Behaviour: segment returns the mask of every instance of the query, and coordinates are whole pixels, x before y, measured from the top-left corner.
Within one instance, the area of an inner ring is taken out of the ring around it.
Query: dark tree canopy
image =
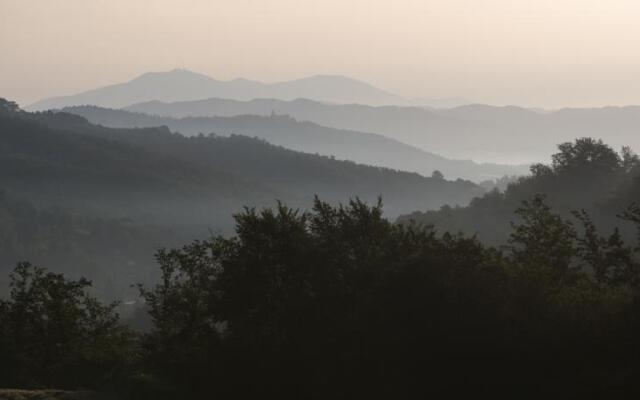
[[[442,395],[484,394],[497,396],[517,394],[526,398],[574,396],[601,388],[588,378],[630,343],[635,324],[624,316],[636,307],[638,260],[617,233],[602,238],[583,212],[584,234],[545,204],[543,196],[537,196],[517,210],[523,221],[514,225],[510,246],[503,252],[483,246],[476,239],[438,233],[428,227],[392,225],[381,216],[381,204],[371,207],[358,200],[336,208],[317,199],[311,212],[300,212],[281,205],[274,209],[248,209],[236,216],[236,237],[216,237],[157,254],[163,274],[160,284],[150,289],[141,288],[153,320],[153,328],[144,341],[151,353],[151,369],[193,398],[209,391],[211,382],[217,382],[218,393],[247,397],[269,394],[286,398],[334,398]],[[578,372],[570,372],[578,359],[587,364]],[[631,207],[627,218],[633,223],[638,213]],[[612,354],[608,340],[621,340]]]
[[[0,301],[0,352],[2,359],[0,385],[9,386],[76,388],[83,386],[101,387],[116,377],[119,372],[133,356],[133,335],[121,325],[115,309],[116,304],[104,305],[86,292],[91,284],[87,279],[68,280],[61,274],[52,273],[28,263],[19,263],[10,277],[11,292],[8,300]]]

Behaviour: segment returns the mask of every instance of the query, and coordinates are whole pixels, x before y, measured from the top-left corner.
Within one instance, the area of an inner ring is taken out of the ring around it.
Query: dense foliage
[[[135,338],[129,330],[121,326],[114,304],[104,305],[86,292],[86,288],[92,284],[86,279],[68,280],[61,274],[51,273],[27,263],[19,263],[11,276],[9,300],[0,302],[0,386],[76,388],[89,384],[97,388],[111,385],[137,357]]]
[[[450,395],[467,393],[529,397],[575,396],[597,390],[628,390],[627,383],[616,380],[634,374],[636,320],[633,316],[640,268],[633,248],[619,241],[617,235],[603,239],[592,228],[583,236],[550,209],[539,196],[517,210],[524,222],[514,226],[509,249],[504,254],[467,237],[447,235],[438,236],[433,230],[394,225],[382,218],[380,206],[368,207],[358,200],[338,209],[317,200],[312,213],[299,213],[282,206],[275,210],[248,210],[237,217],[237,237],[193,243],[181,249],[161,252],[158,258],[163,270],[163,281],[152,290],[143,290],[155,327],[145,342],[156,356],[152,362],[155,372],[176,382],[176,387],[192,389],[194,395],[206,393],[212,381],[221,393],[254,396],[266,393],[293,398],[317,398],[384,397],[414,394]],[[640,216],[637,207],[629,209],[627,218],[636,222]],[[590,229],[590,221],[585,214],[584,223]]]
[[[177,249],[162,250],[157,254],[162,276],[154,287],[139,286],[153,324],[141,337],[142,365],[124,368],[139,378],[122,378],[127,382],[139,382],[152,397],[201,398],[215,392],[219,397],[342,398],[363,397],[485,395],[525,398],[570,398],[586,395],[609,396],[632,393],[638,377],[638,303],[640,267],[636,245],[625,245],[617,232],[603,238],[585,213],[579,213],[583,230],[556,214],[539,195],[517,209],[522,222],[515,224],[507,247],[501,251],[483,245],[474,238],[436,233],[433,229],[392,224],[382,217],[381,204],[371,207],[357,200],[339,208],[317,200],[311,212],[299,212],[281,205],[274,209],[248,209],[236,216],[236,236],[197,241]],[[45,293],[60,293],[71,302],[71,322],[87,318],[79,295],[84,281],[72,282],[37,271],[31,280],[54,281],[52,285],[35,284]],[[46,304],[35,308],[35,321],[48,321],[46,300],[18,295],[24,285],[14,278],[13,302],[2,303],[2,319],[15,318],[18,304]],[[40,385],[68,386],[67,375],[21,373],[21,377],[35,377]],[[632,206],[623,214],[628,224],[640,230],[640,207]],[[23,335],[4,329],[1,340],[5,352],[18,347],[8,342]],[[95,387],[101,376],[82,376],[84,386]],[[84,340],[84,330],[69,331],[73,340]],[[123,343],[118,356],[131,354]],[[37,342],[46,336],[29,337],[26,343]],[[20,264],[15,274],[31,270]],[[102,305],[102,315],[113,315]],[[102,342],[93,347],[100,355]],[[80,361],[95,365],[91,357]],[[59,292],[56,284],[69,289]]]
[[[609,232],[619,225],[618,213],[632,203],[640,200],[640,161],[634,152],[625,146],[619,154],[601,141],[589,138],[581,138],[574,142],[561,144],[550,165],[536,164],[531,167],[531,175],[523,177],[509,184],[503,192],[495,190],[475,199],[466,207],[454,207],[446,205],[436,211],[416,212],[401,217],[397,220],[402,223],[414,222],[434,226],[440,231],[462,232],[468,235],[475,235],[485,243],[498,246],[506,242],[511,231],[510,224],[514,218],[513,211],[518,208],[521,202],[529,200],[539,193],[545,194],[547,203],[552,206],[565,218],[571,218],[574,210],[586,210],[598,227]],[[621,226],[621,234],[627,239],[632,239],[634,232]]]

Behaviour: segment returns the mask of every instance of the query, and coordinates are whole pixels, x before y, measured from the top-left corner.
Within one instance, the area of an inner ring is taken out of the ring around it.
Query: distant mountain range
[[[96,89],[76,95],[43,100],[28,107],[29,110],[59,109],[70,106],[93,105],[176,118],[191,117],[228,117],[251,114],[264,116],[273,113],[290,116],[299,121],[309,121],[329,128],[378,134],[446,158],[481,161],[502,164],[523,164],[541,161],[554,151],[556,144],[587,136],[601,138],[616,148],[626,145],[640,149],[640,106],[573,109],[564,109],[548,112],[511,106],[499,107],[477,104],[464,105],[451,108],[432,108],[424,106],[429,99],[408,100],[360,81],[340,76],[320,75],[292,81],[268,84],[243,79],[220,81],[204,75],[184,70],[174,70],[167,72],[146,73],[128,82]],[[464,99],[444,99],[439,105],[453,105]],[[415,171],[426,172],[424,168],[410,167]],[[450,176],[473,176],[457,172]],[[480,171],[475,176],[484,176],[486,172]],[[393,166],[383,160],[378,164]],[[292,147],[304,151],[308,149]]]
[[[240,101],[214,98],[199,101],[166,103],[156,101],[133,105],[125,109],[132,111],[171,117],[202,116],[231,116],[247,114],[268,115],[272,112],[289,115],[299,120],[311,121],[329,127],[381,134],[408,144],[449,158],[481,160],[502,163],[514,163],[537,162],[545,159],[559,143],[586,136],[601,138],[616,148],[626,145],[640,149],[640,106],[571,109],[543,112],[513,106],[497,107],[477,104],[437,110],[420,107],[376,106],[353,104],[337,105],[302,99],[287,101],[272,99],[259,99],[248,101]]]
[[[237,79],[229,81],[220,81],[205,75],[181,69],[171,71],[146,73],[128,82],[108,86],[69,96],[56,97],[42,100],[30,105],[25,109],[34,111],[60,108],[79,105],[93,105],[114,108],[118,108],[141,102],[154,100],[167,101],[180,101],[204,99],[214,97],[239,100],[249,100],[257,98],[269,98],[289,100],[300,98],[309,98],[324,102],[339,103],[353,103],[377,105],[388,104],[402,104],[407,101],[399,96],[380,89],[364,82],[342,76],[330,75],[318,75],[296,80],[268,84],[245,79]]]
[[[459,178],[477,181],[502,177],[506,175],[519,175],[528,173],[527,167],[492,164],[481,164],[466,160],[452,160],[380,135],[342,129],[329,128],[310,122],[300,122],[288,116],[276,115],[243,115],[216,117],[193,117],[177,118],[154,116],[121,110],[108,109],[93,106],[65,107],[65,112],[83,116],[93,123],[114,128],[125,128],[166,126],[173,131],[188,135],[215,133],[221,135],[240,134],[263,139],[270,143],[303,152],[334,157],[359,163],[415,172],[429,177],[435,169],[441,171],[446,178]],[[222,115],[235,114],[240,108],[228,107],[236,104],[252,106],[242,109],[252,114],[265,114],[269,104],[276,105],[271,101],[255,101],[244,103],[220,100],[221,107],[215,107]],[[181,105],[186,103],[179,103],[175,105],[179,110]],[[286,104],[298,104],[300,101]],[[187,105],[185,115],[189,113]]]

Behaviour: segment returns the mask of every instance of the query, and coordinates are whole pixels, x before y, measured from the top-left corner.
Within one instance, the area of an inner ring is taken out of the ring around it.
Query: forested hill
[[[141,148],[107,139],[68,131],[51,129],[42,123],[42,117],[24,113],[0,116],[0,175],[3,188],[42,205],[56,205],[118,217],[135,217],[139,220],[149,218],[173,223],[182,222],[188,224],[199,221],[205,216],[212,222],[237,209],[237,202],[264,202],[278,194],[257,183],[249,183],[235,175],[185,162],[175,158],[152,153]],[[165,128],[144,131],[148,135],[168,133]]]
[[[640,162],[637,155],[628,147],[618,153],[602,142],[589,138],[583,138],[571,143],[565,143],[558,146],[559,151],[552,156],[552,162],[548,165],[538,164],[531,167],[532,175],[520,178],[517,182],[510,184],[504,193],[493,191],[473,200],[468,207],[453,207],[445,206],[437,211],[416,212],[401,217],[397,220],[402,223],[413,221],[425,224],[432,224],[440,231],[459,231],[469,234],[477,234],[481,240],[494,245],[505,244],[511,231],[511,223],[515,218],[514,211],[520,207],[523,201],[529,201],[536,195],[541,194],[546,198],[545,202],[563,217],[580,225],[574,214],[584,209],[596,225],[602,229],[612,231],[614,227],[621,226],[622,232],[628,239],[636,233],[632,231],[626,231],[618,216],[633,203],[640,201]]]
[[[314,195],[318,194],[332,202],[345,201],[354,196],[373,202],[380,196],[384,199],[386,211],[391,215],[397,215],[406,210],[414,210],[421,207],[436,208],[444,204],[466,204],[474,197],[482,193],[482,189],[471,182],[462,180],[448,181],[444,179],[424,177],[418,174],[358,164],[350,161],[341,161],[328,157],[298,152],[272,145],[262,140],[236,135],[225,137],[213,135],[199,135],[188,137],[161,129],[111,129],[93,125],[82,118],[64,113],[41,113],[36,117],[51,128],[84,133],[96,137],[112,140],[146,150],[150,153],[173,158],[212,170],[233,174],[251,182],[257,182],[270,188],[289,204],[304,207],[309,205]]]
[[[269,205],[277,198],[295,206],[307,206],[315,193],[331,201],[345,201],[354,195],[373,202],[382,195],[388,212],[393,216],[416,209],[436,208],[444,204],[464,204],[483,190],[467,181],[450,181],[370,166],[287,150],[256,139],[237,136],[232,137],[200,136],[190,138],[171,133],[165,128],[141,129],[112,129],[96,126],[77,116],[61,113],[30,113],[14,110],[5,105],[0,121],[3,134],[0,139],[3,187],[43,202],[62,202],[72,206],[87,205],[99,209],[103,208],[126,215],[143,213],[151,217],[173,218],[177,221],[195,220],[215,227],[217,217],[223,215],[229,220],[229,214],[240,209],[244,205]]]
[[[527,173],[527,167],[506,165],[478,163],[468,160],[454,160],[411,146],[385,136],[352,130],[330,128],[307,121],[299,121],[286,115],[239,115],[224,117],[191,117],[177,118],[156,116],[134,112],[90,106],[67,107],[63,111],[83,116],[93,123],[114,128],[124,128],[166,126],[173,131],[181,133],[187,136],[214,132],[220,135],[240,134],[263,139],[270,143],[294,150],[329,156],[360,163],[416,172],[428,176],[438,169],[447,177],[469,179],[478,181],[497,178],[507,175],[519,175]]]

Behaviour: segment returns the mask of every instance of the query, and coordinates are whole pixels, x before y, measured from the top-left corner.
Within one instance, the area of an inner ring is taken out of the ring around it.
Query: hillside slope
[[[177,117],[196,116],[229,116],[247,114],[268,115],[272,112],[289,115],[300,120],[310,121],[329,127],[377,133],[449,158],[470,159],[503,163],[525,163],[542,161],[553,152],[558,143],[585,136],[599,137],[618,149],[625,144],[640,149],[640,138],[637,134],[640,123],[640,106],[571,109],[543,112],[517,107],[497,107],[479,104],[439,110],[416,107],[349,105],[324,104],[319,102],[301,99],[290,101],[263,99],[241,102],[223,99],[208,99],[199,101],[167,103],[155,102],[133,105],[127,110],[157,115]]]
[[[418,174],[358,164],[350,161],[341,161],[322,156],[297,152],[273,145],[258,139],[235,135],[227,137],[199,135],[188,137],[160,129],[113,129],[92,125],[83,118],[69,114],[39,113],[39,118],[52,128],[77,132],[130,145],[164,157],[169,157],[207,169],[235,175],[249,182],[257,182],[271,189],[292,206],[307,207],[315,194],[330,202],[343,202],[355,196],[371,202],[381,195],[385,202],[385,211],[394,216],[406,210],[414,210],[421,207],[432,208],[445,204],[465,204],[484,190],[471,182],[462,180],[452,181],[434,178],[426,178]]]
[[[434,208],[446,203],[464,204],[483,190],[470,182],[427,178],[417,174],[335,160],[331,158],[297,152],[272,145],[260,140],[239,136],[227,137],[207,136],[187,137],[169,132],[167,128],[125,129],[112,129],[94,125],[79,116],[63,113],[35,113],[0,113],[0,128],[4,133],[0,138],[0,171],[3,186],[39,201],[68,202],[75,205],[98,208],[105,206],[111,211],[125,213],[131,209],[165,218],[185,212],[198,219],[208,212],[227,215],[245,205],[267,205],[280,198],[294,206],[306,206],[315,193],[330,201],[345,201],[354,196],[373,201],[379,196],[384,197],[389,213],[395,214],[421,208]]]
[[[211,221],[239,208],[238,203],[252,204],[256,201],[263,203],[278,194],[254,182],[250,183],[231,173],[208,169],[167,156],[156,155],[140,148],[106,139],[62,130],[53,130],[29,115],[0,117],[0,181],[3,188],[31,199],[38,204],[54,204],[100,212],[116,217],[141,216],[145,215],[168,222],[189,224],[195,221],[201,221],[204,214]],[[150,135],[168,133],[166,128],[145,131]]]
[[[380,135],[343,129],[328,128],[311,122],[299,121],[287,116],[272,114],[268,116],[254,115],[243,115],[224,117],[199,117],[171,118],[90,106],[66,107],[64,111],[83,116],[93,123],[116,128],[166,126],[173,131],[188,135],[214,132],[220,135],[241,134],[263,139],[271,143],[294,150],[330,156],[359,163],[415,172],[429,177],[435,170],[440,170],[448,178],[460,178],[478,181],[497,178],[507,175],[519,175],[528,173],[526,166],[515,166],[492,164],[481,164],[466,160],[452,160],[440,156]]]
[[[558,152],[553,155],[551,164],[547,165],[539,164],[532,167],[533,175],[520,178],[517,182],[510,184],[504,193],[493,191],[475,199],[466,207],[453,207],[445,206],[438,210],[416,212],[400,217],[398,221],[404,223],[411,221],[435,226],[439,231],[463,232],[469,235],[475,235],[482,240],[493,245],[501,245],[507,242],[511,230],[511,223],[515,218],[514,212],[521,206],[523,201],[530,201],[537,195],[543,195],[546,202],[562,217],[572,220],[580,227],[572,212],[586,210],[597,226],[605,232],[609,232],[616,227],[621,227],[623,233],[629,241],[635,240],[636,233],[632,226],[621,221],[619,217],[630,205],[637,203],[640,198],[640,158],[627,147],[619,154],[603,142],[588,138],[582,138],[560,145]]]

